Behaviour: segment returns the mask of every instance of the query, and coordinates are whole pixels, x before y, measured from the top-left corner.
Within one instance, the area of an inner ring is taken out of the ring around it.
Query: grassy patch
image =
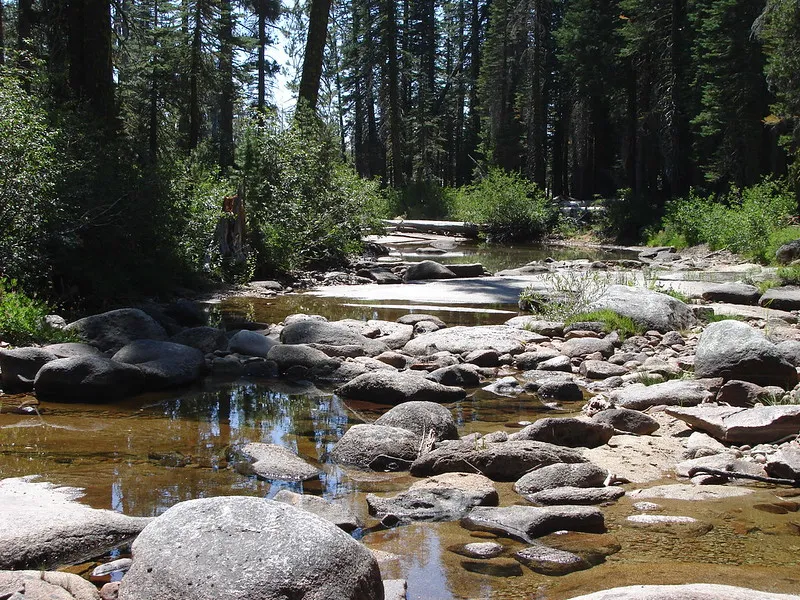
[[[13,290],[14,282],[0,280],[0,339],[16,346],[38,343],[43,344],[78,341],[73,333],[51,327],[45,322],[45,317],[52,312],[45,303],[26,295],[22,292]]]
[[[617,331],[622,339],[635,335],[640,335],[645,332],[645,328],[635,322],[630,318],[619,314],[609,309],[602,309],[597,311],[585,312],[576,314],[566,319],[565,324],[569,324],[579,322],[602,322],[606,333]]]
[[[779,268],[777,272],[777,275],[781,285],[800,285],[800,266],[795,265]]]
[[[747,321],[744,317],[737,315],[733,315],[713,314],[706,321],[708,324],[728,320]]]

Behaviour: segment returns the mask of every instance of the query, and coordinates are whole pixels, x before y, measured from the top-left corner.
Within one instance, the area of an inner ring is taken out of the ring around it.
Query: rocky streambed
[[[450,326],[434,315],[416,312],[390,320],[332,320],[302,313],[286,317],[279,323],[243,322],[227,331],[205,325],[195,305],[185,302],[155,310],[123,309],[70,324],[85,343],[0,351],[3,392],[0,400],[0,569],[0,593],[30,598],[49,593],[96,599],[95,587],[61,573],[43,576],[20,570],[64,568],[89,578],[99,556],[124,561],[100,568],[93,581],[115,580],[104,597],[137,598],[570,598],[610,588],[648,584],[714,584],[690,588],[622,589],[617,598],[779,598],[797,591],[798,508],[794,484],[800,475],[800,408],[796,407],[800,338],[794,313],[762,311],[748,321],[702,321],[718,304],[689,305],[645,287],[609,286],[599,303],[640,321],[646,333],[625,338],[592,322],[569,325],[522,315],[486,326]],[[124,544],[136,538],[130,563]]]

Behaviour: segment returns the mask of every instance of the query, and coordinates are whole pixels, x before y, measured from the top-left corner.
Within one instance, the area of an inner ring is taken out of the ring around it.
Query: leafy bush
[[[451,217],[464,221],[486,225],[488,240],[502,242],[539,240],[556,226],[558,219],[558,213],[538,187],[517,174],[494,168],[489,171],[488,175],[475,184],[454,190],[449,194],[450,212]]]
[[[599,219],[599,229],[604,236],[611,237],[618,241],[637,241],[641,239],[643,228],[654,220],[654,208],[643,199],[634,195],[630,188],[619,189],[617,198],[601,200],[604,210]]]
[[[45,317],[52,312],[46,304],[17,290],[17,281],[0,279],[0,339],[15,345],[25,345],[35,343],[54,343],[72,341],[77,341],[74,334],[52,327],[46,323]]]
[[[443,188],[434,182],[415,182],[410,183],[402,189],[392,189],[387,191],[386,209],[381,216],[388,218],[401,217],[407,219],[426,219],[439,220],[448,218],[448,210],[449,200],[452,190]]]
[[[372,212],[382,204],[377,182],[362,180],[340,160],[336,143],[323,124],[313,117],[300,114],[289,127],[282,127],[275,119],[262,123],[250,122],[244,134],[242,172],[252,249],[256,252],[258,271],[264,273],[340,263],[349,254],[360,250],[362,233],[380,226],[379,217]]]
[[[775,251],[779,245],[795,234],[797,228],[788,226],[796,205],[793,195],[784,182],[766,179],[759,184],[740,190],[736,188],[717,201],[713,196],[703,198],[693,191],[687,198],[677,199],[667,204],[661,230],[651,236],[650,243],[660,245],[666,242],[683,242],[687,245],[706,243],[713,249],[726,249],[763,262],[773,260]]]
[[[41,285],[48,275],[47,264],[43,257],[48,241],[48,232],[61,213],[56,197],[55,187],[60,175],[64,158],[57,148],[60,135],[58,131],[49,127],[46,114],[32,96],[24,91],[14,74],[6,70],[0,70],[0,174],[0,275],[15,279],[29,287]]]

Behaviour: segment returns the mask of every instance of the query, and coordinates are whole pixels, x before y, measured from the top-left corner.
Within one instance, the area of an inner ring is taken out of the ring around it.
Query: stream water
[[[636,512],[627,497],[604,509],[608,531],[623,548],[596,568],[560,577],[541,576],[523,567],[519,576],[479,573],[449,548],[488,537],[461,528],[458,523],[423,523],[383,530],[367,513],[365,494],[398,492],[407,488],[413,480],[408,474],[365,473],[340,469],[325,456],[350,425],[375,419],[389,407],[343,400],[328,389],[274,381],[213,379],[191,389],[133,398],[113,405],[42,404],[40,418],[0,413],[0,477],[39,475],[42,480],[86,489],[85,503],[135,516],[156,516],[177,502],[194,498],[236,494],[270,497],[283,487],[344,502],[363,518],[368,528],[355,533],[371,548],[396,555],[383,566],[384,577],[408,579],[408,598],[426,600],[479,598],[557,600],[605,588],[640,583],[716,582],[790,593],[800,591],[800,514],[776,507],[776,490],[761,485],[752,495],[715,502],[659,501],[665,514],[691,515],[713,525],[712,531],[698,537],[679,532],[655,533],[626,526],[625,517]],[[465,401],[449,406],[462,434],[514,429],[518,421],[578,412],[580,404],[566,405],[554,412],[535,397],[499,398],[472,389]],[[232,451],[253,440],[283,445],[318,463],[324,471],[316,480],[295,484],[265,481],[240,474],[228,461]],[[285,295],[274,304],[261,304],[247,299],[223,305],[225,311],[236,312],[238,307],[255,320],[276,322],[290,312],[320,313],[330,318],[394,318],[408,310],[352,306],[341,307],[335,299]],[[453,311],[446,317],[450,324],[492,323],[507,320],[508,314]],[[607,536],[569,534],[545,539],[546,544],[589,547],[607,543]],[[508,484],[497,484],[503,506],[522,501]],[[513,562],[512,554],[524,545],[503,538],[506,554],[496,561]]]

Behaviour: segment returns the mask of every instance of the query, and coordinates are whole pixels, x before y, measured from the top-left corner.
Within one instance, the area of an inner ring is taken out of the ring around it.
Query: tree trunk
[[[220,4],[221,13],[220,18],[220,51],[219,66],[221,77],[220,100],[220,149],[219,164],[224,175],[234,165],[234,145],[233,134],[235,86],[233,64],[233,21],[231,0],[222,0]]]
[[[395,0],[384,0],[384,21],[383,25],[385,41],[386,65],[388,84],[388,141],[387,174],[388,184],[394,187],[400,187],[404,184],[400,123],[399,63],[397,53],[397,28],[395,4]]]
[[[326,44],[328,20],[332,0],[311,0],[311,5],[307,38],[301,78],[298,92],[299,100],[304,101],[308,108],[315,112],[317,105],[323,64],[324,50]]]
[[[156,164],[158,152],[158,125],[159,121],[158,106],[158,100],[159,92],[158,83],[157,64],[159,59],[158,52],[158,44],[156,31],[159,29],[159,0],[153,0],[153,68],[151,72],[151,80],[149,110],[149,156],[150,164]]]
[[[194,27],[192,33],[189,84],[189,135],[188,146],[189,150],[195,150],[199,144],[201,128],[201,117],[199,93],[199,84],[202,55],[202,9],[201,0],[196,0],[194,15]]]
[[[267,43],[266,28],[266,14],[262,7],[258,14],[258,50],[257,69],[258,73],[257,96],[257,108],[259,115],[263,115],[266,107],[265,101],[266,87],[266,62],[265,55]]]
[[[2,0],[0,0],[0,66],[5,65],[5,48],[4,25],[4,8]]]

